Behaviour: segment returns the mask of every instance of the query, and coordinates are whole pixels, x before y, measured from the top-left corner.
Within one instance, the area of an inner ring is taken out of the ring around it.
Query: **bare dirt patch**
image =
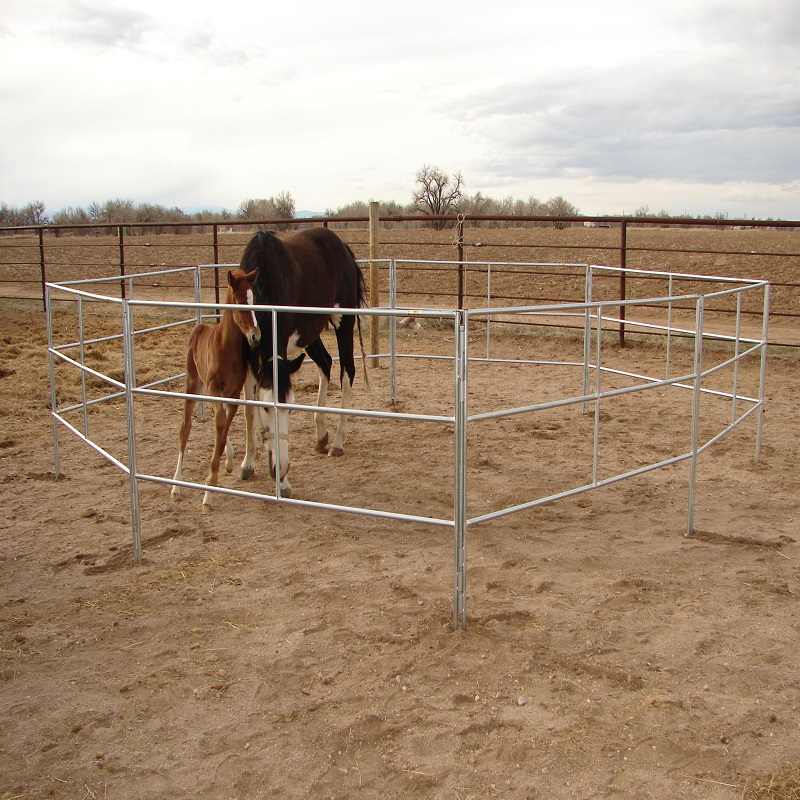
[[[800,677],[798,598],[800,587],[798,361],[790,351],[769,354],[763,459],[754,461],[754,424],[746,423],[700,460],[695,537],[685,538],[687,467],[681,465],[476,527],[468,535],[468,631],[452,632],[452,540],[436,527],[220,497],[211,516],[200,513],[200,495],[189,492],[174,504],[165,485],[141,486],[144,563],[133,564],[127,478],[75,438],[61,434],[61,479],[54,478],[44,327],[40,313],[7,302],[0,313],[0,709],[0,797],[251,798],[271,797],[742,798],[763,774],[797,762]],[[295,496],[368,501],[411,514],[451,510],[451,433],[436,428],[354,420],[343,459],[316,455],[310,421],[295,413],[291,474]],[[591,419],[574,412],[476,429],[468,467],[475,512],[566,480],[585,466],[577,456]],[[644,415],[620,402],[606,409],[604,463],[614,469],[675,447],[674,399],[656,395]],[[144,465],[171,476],[177,451],[178,405],[143,405],[137,428]],[[499,378],[473,370],[474,401],[513,405],[521,395],[561,390],[562,375],[510,369]],[[399,399],[406,409],[449,402],[452,382],[429,368],[402,368]],[[154,376],[179,362],[187,334],[180,331],[137,352],[137,369]],[[91,419],[93,436],[125,452],[124,407],[119,403]],[[184,470],[198,480],[205,475],[212,438],[209,420],[195,425]],[[502,345],[554,355],[574,346],[567,337],[509,334]],[[403,332],[403,346],[437,353],[451,347],[446,330]],[[386,368],[374,371],[369,395],[359,377],[355,394],[364,407],[388,408]],[[633,342],[625,355],[646,372],[664,360],[657,347]],[[118,367],[119,353],[108,344],[92,355],[110,372]],[[300,398],[313,403],[315,383],[311,372],[297,384]],[[243,420],[238,414],[231,434],[241,453]],[[252,488],[266,490],[263,456]],[[223,485],[243,486],[233,475]]]

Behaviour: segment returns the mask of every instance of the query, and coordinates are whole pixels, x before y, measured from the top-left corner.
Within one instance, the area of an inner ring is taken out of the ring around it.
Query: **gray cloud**
[[[800,5],[790,0],[760,0],[756,2],[746,1],[738,4],[729,2],[708,4],[698,4],[688,10],[686,22],[700,39],[709,43],[728,44],[740,48],[744,45],[750,50],[767,51],[774,57],[776,49],[787,51],[797,60],[797,46],[800,41]]]
[[[738,53],[728,52],[707,55],[661,54],[657,62],[566,75],[544,81],[536,78],[503,86],[490,93],[468,97],[449,111],[485,144],[483,149],[493,151],[495,168],[504,163],[518,176],[535,177],[581,175],[610,180],[657,178],[716,183],[738,180],[785,182],[800,179],[800,82],[797,71],[780,68],[772,72],[743,65]]]
[[[135,50],[156,27],[155,21],[151,16],[136,10],[118,6],[104,5],[93,5],[81,1],[69,3],[65,6],[61,16],[51,29],[51,38],[66,44],[88,45],[104,49],[122,48]]]

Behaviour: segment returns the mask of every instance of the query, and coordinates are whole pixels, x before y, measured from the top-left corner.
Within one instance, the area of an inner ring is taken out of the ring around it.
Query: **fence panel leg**
[[[696,477],[698,456],[699,438],[700,405],[702,381],[702,361],[704,306],[704,300],[702,296],[697,299],[695,330],[694,377],[692,422],[691,429],[691,453],[686,536],[691,536],[694,531],[694,520]]]
[[[136,386],[134,348],[134,341],[131,315],[128,301],[123,299],[123,330],[125,373],[125,389],[128,447],[128,460],[131,508],[131,522],[132,528],[134,561],[139,564],[142,559],[139,498],[136,459],[136,445],[134,415],[135,410],[133,390]]]
[[[462,629],[466,631],[466,516],[467,408],[467,341],[465,313],[460,311],[455,318],[456,333],[455,387],[454,500],[454,545],[455,549],[454,612],[453,622],[454,630]]]
[[[54,464],[54,471],[56,478],[60,478],[60,467],[58,425],[56,419],[56,415],[58,411],[57,404],[57,394],[55,382],[55,369],[53,351],[53,343],[52,307],[49,287],[45,287],[45,302],[47,329],[48,357],[48,363],[51,399],[52,434],[53,440]]]

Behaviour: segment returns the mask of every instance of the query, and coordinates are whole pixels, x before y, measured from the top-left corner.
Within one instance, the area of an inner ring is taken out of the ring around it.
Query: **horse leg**
[[[173,480],[182,480],[182,467],[184,454],[192,426],[192,415],[197,401],[187,398],[184,402],[183,416],[179,434],[180,446],[178,460]],[[187,360],[186,394],[197,394],[201,384],[191,352]],[[180,486],[174,485],[171,490],[171,495],[174,501],[178,498],[180,491]]]
[[[237,406],[233,404],[225,404],[217,401],[215,412],[215,443],[208,476],[205,483],[210,486],[217,486],[219,469],[222,454],[226,444],[228,431],[232,420],[236,412]],[[204,513],[211,511],[213,502],[212,497],[212,492],[207,490],[204,495],[202,507]]]
[[[335,437],[329,453],[330,456],[339,456],[343,455],[343,447],[347,431],[348,416],[344,414],[340,414]],[[341,377],[342,385],[342,390],[341,406],[344,410],[349,407],[351,391],[351,382],[349,377],[344,371]]]
[[[317,401],[317,407],[323,407],[327,400],[327,392],[329,387],[332,359],[321,340],[317,340],[307,347],[306,351],[318,367],[319,375],[319,383]],[[328,434],[325,424],[323,412],[316,411],[314,415],[314,419],[316,428],[317,452],[328,453]]]
[[[314,414],[314,419],[316,430],[316,437],[317,441],[316,448],[318,453],[327,453],[329,436],[326,427],[323,412],[317,410]],[[327,400],[327,393],[329,385],[329,378],[321,368],[319,368],[319,380],[317,400],[318,409],[324,406]]]
[[[234,465],[235,449],[229,438],[226,440],[225,451],[226,459],[225,463],[226,473],[231,474],[233,470]]]
[[[255,414],[255,407],[250,405],[245,405],[244,409],[246,430],[246,446],[244,459],[241,465],[240,472],[240,479],[247,480],[254,476],[254,468],[255,454],[257,450]],[[256,380],[250,370],[248,370],[244,386],[244,394],[246,400],[255,400]]]
[[[352,384],[355,376],[355,367],[353,351],[353,333],[355,321],[355,316],[348,315],[342,317],[340,325],[335,329],[338,347],[340,364],[341,398],[341,409],[349,409]],[[343,456],[343,448],[348,426],[348,415],[340,413],[335,437],[329,453],[332,456]]]

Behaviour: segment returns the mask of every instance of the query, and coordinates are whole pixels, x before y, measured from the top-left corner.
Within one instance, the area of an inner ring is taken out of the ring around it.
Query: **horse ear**
[[[255,269],[245,275],[245,278],[254,286],[258,275],[258,269]]]
[[[227,275],[228,285],[232,287],[234,286],[234,279],[233,274],[229,269]]]
[[[288,361],[287,363],[289,374],[293,374],[299,369],[302,364],[305,357],[305,352],[301,352],[301,354],[296,358]]]

